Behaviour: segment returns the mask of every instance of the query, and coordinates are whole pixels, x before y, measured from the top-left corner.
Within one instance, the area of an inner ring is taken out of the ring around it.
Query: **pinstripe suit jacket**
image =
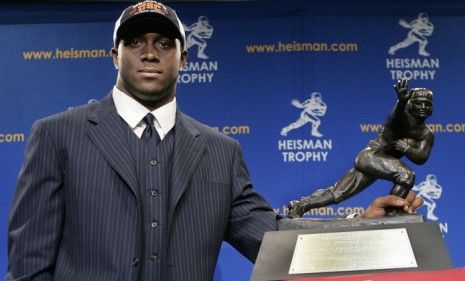
[[[140,214],[141,200],[132,157],[124,140],[127,134],[121,126],[111,95],[103,100],[40,120],[35,123],[27,146],[24,164],[21,170],[9,219],[9,266],[5,280],[124,281],[139,280],[140,267],[133,261],[145,258],[141,226],[143,222]],[[168,236],[163,271],[166,280],[180,281],[211,280],[222,240],[227,241],[253,262],[256,257],[263,233],[277,228],[276,217],[264,199],[253,191],[238,143],[178,111],[177,115],[171,192],[168,215]]]

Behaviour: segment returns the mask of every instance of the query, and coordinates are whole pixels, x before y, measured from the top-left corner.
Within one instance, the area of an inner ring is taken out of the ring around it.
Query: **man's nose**
[[[159,55],[157,50],[153,44],[146,44],[144,48],[143,47],[143,52],[141,58],[142,60],[151,61],[158,61],[159,59]]]

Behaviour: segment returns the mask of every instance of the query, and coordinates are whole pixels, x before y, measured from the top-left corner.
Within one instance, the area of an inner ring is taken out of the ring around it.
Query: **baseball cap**
[[[132,35],[136,35],[148,32],[158,32],[173,39],[178,38],[181,43],[181,49],[184,49],[185,45],[185,33],[184,28],[175,11],[171,8],[159,2],[149,0],[147,1],[143,1],[126,8],[116,22],[115,25],[113,37],[114,46],[117,47],[121,39]]]

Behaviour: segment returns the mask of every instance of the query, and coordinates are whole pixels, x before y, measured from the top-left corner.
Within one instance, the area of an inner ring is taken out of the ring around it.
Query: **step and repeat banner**
[[[426,164],[418,166],[406,159],[401,160],[416,172],[415,191],[426,201],[419,211],[429,221],[438,222],[455,267],[465,267],[463,215],[465,211],[465,171],[462,163],[465,156],[465,13],[460,1],[447,1],[436,5],[417,1],[405,6],[402,1],[374,4],[369,1],[331,1],[317,5],[311,1],[249,1],[232,3],[173,3],[186,28],[189,62],[179,76],[177,98],[182,110],[203,122],[240,141],[256,191],[264,195],[277,212],[285,214],[287,202],[307,195],[316,189],[330,186],[352,167],[356,156],[379,133],[386,118],[397,99],[393,86],[399,78],[408,78],[411,87],[426,87],[434,91],[434,114],[427,120],[435,134],[435,142],[430,158]],[[17,175],[23,160],[24,150],[32,123],[37,119],[87,103],[92,103],[108,94],[115,82],[116,72],[109,56],[114,22],[125,5],[119,4],[30,5],[0,6],[3,19],[0,25],[0,75],[1,79],[0,118],[0,275],[5,275],[7,264],[7,218]],[[319,219],[344,216],[364,210],[373,198],[389,193],[393,183],[379,180],[360,194],[339,204],[311,211],[307,216]],[[226,243],[222,249],[214,280],[248,280],[253,266]]]

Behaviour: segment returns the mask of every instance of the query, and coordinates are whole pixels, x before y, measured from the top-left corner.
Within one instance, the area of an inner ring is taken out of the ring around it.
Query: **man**
[[[116,84],[111,93],[102,100],[37,121],[34,125],[27,148],[25,162],[21,170],[9,222],[9,267],[5,280],[40,280],[107,281],[150,280],[195,281],[212,280],[217,257],[223,240],[230,243],[251,261],[255,261],[264,231],[276,230],[278,217],[262,197],[253,191],[239,145],[236,141],[198,122],[181,112],[176,105],[176,82],[179,70],[186,63],[185,38],[182,24],[172,9],[154,1],[145,1],[125,9],[115,25],[112,57],[118,72]],[[421,203],[415,197],[405,200],[392,196],[379,199],[368,213],[374,215],[386,205],[394,205],[413,210]]]
[[[394,86],[399,99],[387,120],[382,131],[375,140],[370,141],[367,147],[359,153],[355,161],[355,166],[350,170],[337,182],[328,188],[318,190],[300,200],[291,202],[289,208],[290,217],[300,217],[306,212],[313,208],[321,207],[340,202],[362,191],[378,179],[390,180],[394,185],[390,193],[405,199],[415,183],[415,173],[399,159],[405,156],[411,161],[417,164],[424,164],[429,157],[434,141],[434,135],[424,122],[432,113],[432,102],[433,94],[429,89],[421,88],[415,88],[408,91],[408,80],[401,80]]]

